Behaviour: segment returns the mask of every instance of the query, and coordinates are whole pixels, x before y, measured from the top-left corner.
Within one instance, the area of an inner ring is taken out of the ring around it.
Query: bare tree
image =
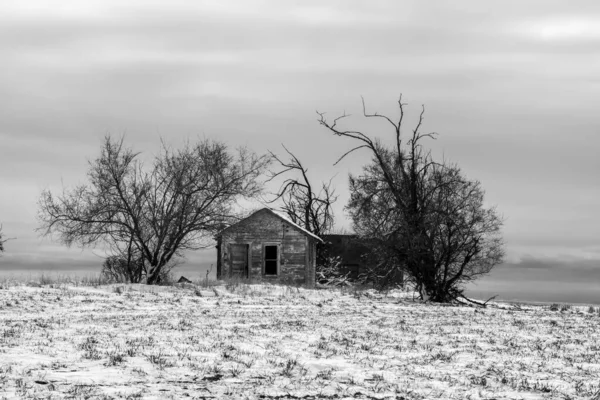
[[[133,252],[129,254],[119,255],[112,255],[106,258],[102,266],[101,275],[108,280],[116,282],[141,283],[146,275],[146,271],[143,257],[137,252]],[[181,259],[172,258],[170,262],[165,265],[161,270],[157,282],[168,282],[170,279],[170,275],[173,269],[180,263]]]
[[[8,240],[4,239],[2,231],[2,225],[0,225],[0,253],[4,252],[4,243]]]
[[[235,218],[235,202],[242,197],[253,197],[260,193],[262,187],[257,180],[267,167],[269,160],[266,156],[258,156],[243,148],[239,148],[236,155],[231,155],[225,144],[217,141],[203,140],[194,145],[187,144],[180,150],[171,149],[163,143],[161,151],[150,168],[145,168],[137,153],[124,147],[123,139],[116,141],[106,136],[99,158],[90,163],[88,174],[89,184],[81,185],[56,195],[47,190],[42,193],[39,203],[40,232],[44,235],[58,234],[61,241],[67,245],[92,246],[103,243],[116,255],[129,254],[130,260],[140,258],[148,285],[158,283],[164,269],[173,258],[181,256],[183,251],[204,248],[211,245],[213,234],[225,224]]]
[[[395,142],[393,146],[386,146],[380,141],[360,131],[339,129],[338,123],[348,115],[343,115],[328,123],[323,113],[319,113],[319,123],[335,135],[355,140],[359,145],[340,156],[337,164],[349,154],[360,149],[368,149],[373,157],[371,163],[365,166],[361,175],[357,176],[350,175],[351,198],[347,208],[353,220],[355,230],[378,249],[379,262],[373,272],[381,285],[392,283],[405,271],[423,296],[437,302],[446,302],[463,296],[462,284],[486,273],[503,260],[503,252],[500,231],[502,221],[493,208],[485,208],[483,202],[484,193],[479,182],[466,180],[457,166],[434,162],[429,151],[425,151],[421,143],[426,138],[434,138],[436,133],[420,133],[424,115],[423,107],[416,125],[405,144],[401,134],[405,104],[400,96],[398,103],[399,117],[395,121],[388,117],[377,113],[368,114],[363,99],[363,116],[367,118],[380,118],[393,127]]]
[[[331,184],[331,179],[327,182],[321,182],[317,192],[307,176],[308,170],[294,154],[283,145],[282,146],[290,158],[286,162],[271,151],[270,156],[278,163],[280,169],[276,171],[271,171],[269,181],[273,180],[283,174],[292,175],[284,180],[274,198],[269,203],[281,201],[280,209],[294,222],[320,237],[327,233],[333,228],[334,220],[332,205],[337,199],[334,189]],[[328,247],[319,242],[316,257],[316,280],[321,284],[335,284],[346,281],[346,277],[340,275],[340,257],[331,257],[328,253]]]
[[[295,155],[282,145],[289,156],[289,160],[284,161],[271,151],[270,156],[280,165],[281,169],[276,172],[271,172],[269,180],[272,180],[283,174],[293,173],[297,177],[286,178],[273,199],[268,202],[273,203],[281,199],[282,204],[281,209],[293,222],[298,224],[317,236],[321,236],[332,228],[334,223],[334,217],[331,205],[338,199],[330,182],[322,182],[317,192],[307,176],[307,170]]]
[[[101,275],[109,281],[135,283],[140,283],[144,276],[144,263],[142,258],[129,259],[114,255],[113,255],[106,258],[102,266]]]

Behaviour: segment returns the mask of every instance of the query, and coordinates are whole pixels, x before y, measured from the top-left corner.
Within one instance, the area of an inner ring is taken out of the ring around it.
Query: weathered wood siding
[[[314,265],[315,241],[300,230],[280,218],[265,210],[256,213],[221,233],[219,250],[220,259],[218,263],[221,268],[221,277],[226,278],[231,276],[231,244],[249,244],[248,258],[249,262],[249,279],[271,281],[286,283],[306,284],[314,287]],[[264,275],[264,245],[278,245],[279,255],[278,276]]]

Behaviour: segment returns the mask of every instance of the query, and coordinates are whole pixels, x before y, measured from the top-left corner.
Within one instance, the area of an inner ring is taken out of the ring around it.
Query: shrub
[[[349,279],[349,273],[345,274],[341,272],[341,265],[342,261],[340,256],[335,257],[326,257],[316,265],[316,281],[318,284],[330,286],[345,286],[350,284]]]

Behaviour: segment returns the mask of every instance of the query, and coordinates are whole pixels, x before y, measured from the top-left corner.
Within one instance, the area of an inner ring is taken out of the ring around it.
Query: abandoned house
[[[284,216],[268,208],[263,208],[244,219],[222,230],[217,236],[217,278],[221,279],[235,276],[255,280],[283,283],[304,284],[309,287],[315,286],[316,245],[322,241],[319,237],[291,221]]]

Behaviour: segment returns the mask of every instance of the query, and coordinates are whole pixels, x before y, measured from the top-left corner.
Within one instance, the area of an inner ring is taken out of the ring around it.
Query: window
[[[277,245],[264,245],[264,275],[278,275],[278,266],[279,254]]]

